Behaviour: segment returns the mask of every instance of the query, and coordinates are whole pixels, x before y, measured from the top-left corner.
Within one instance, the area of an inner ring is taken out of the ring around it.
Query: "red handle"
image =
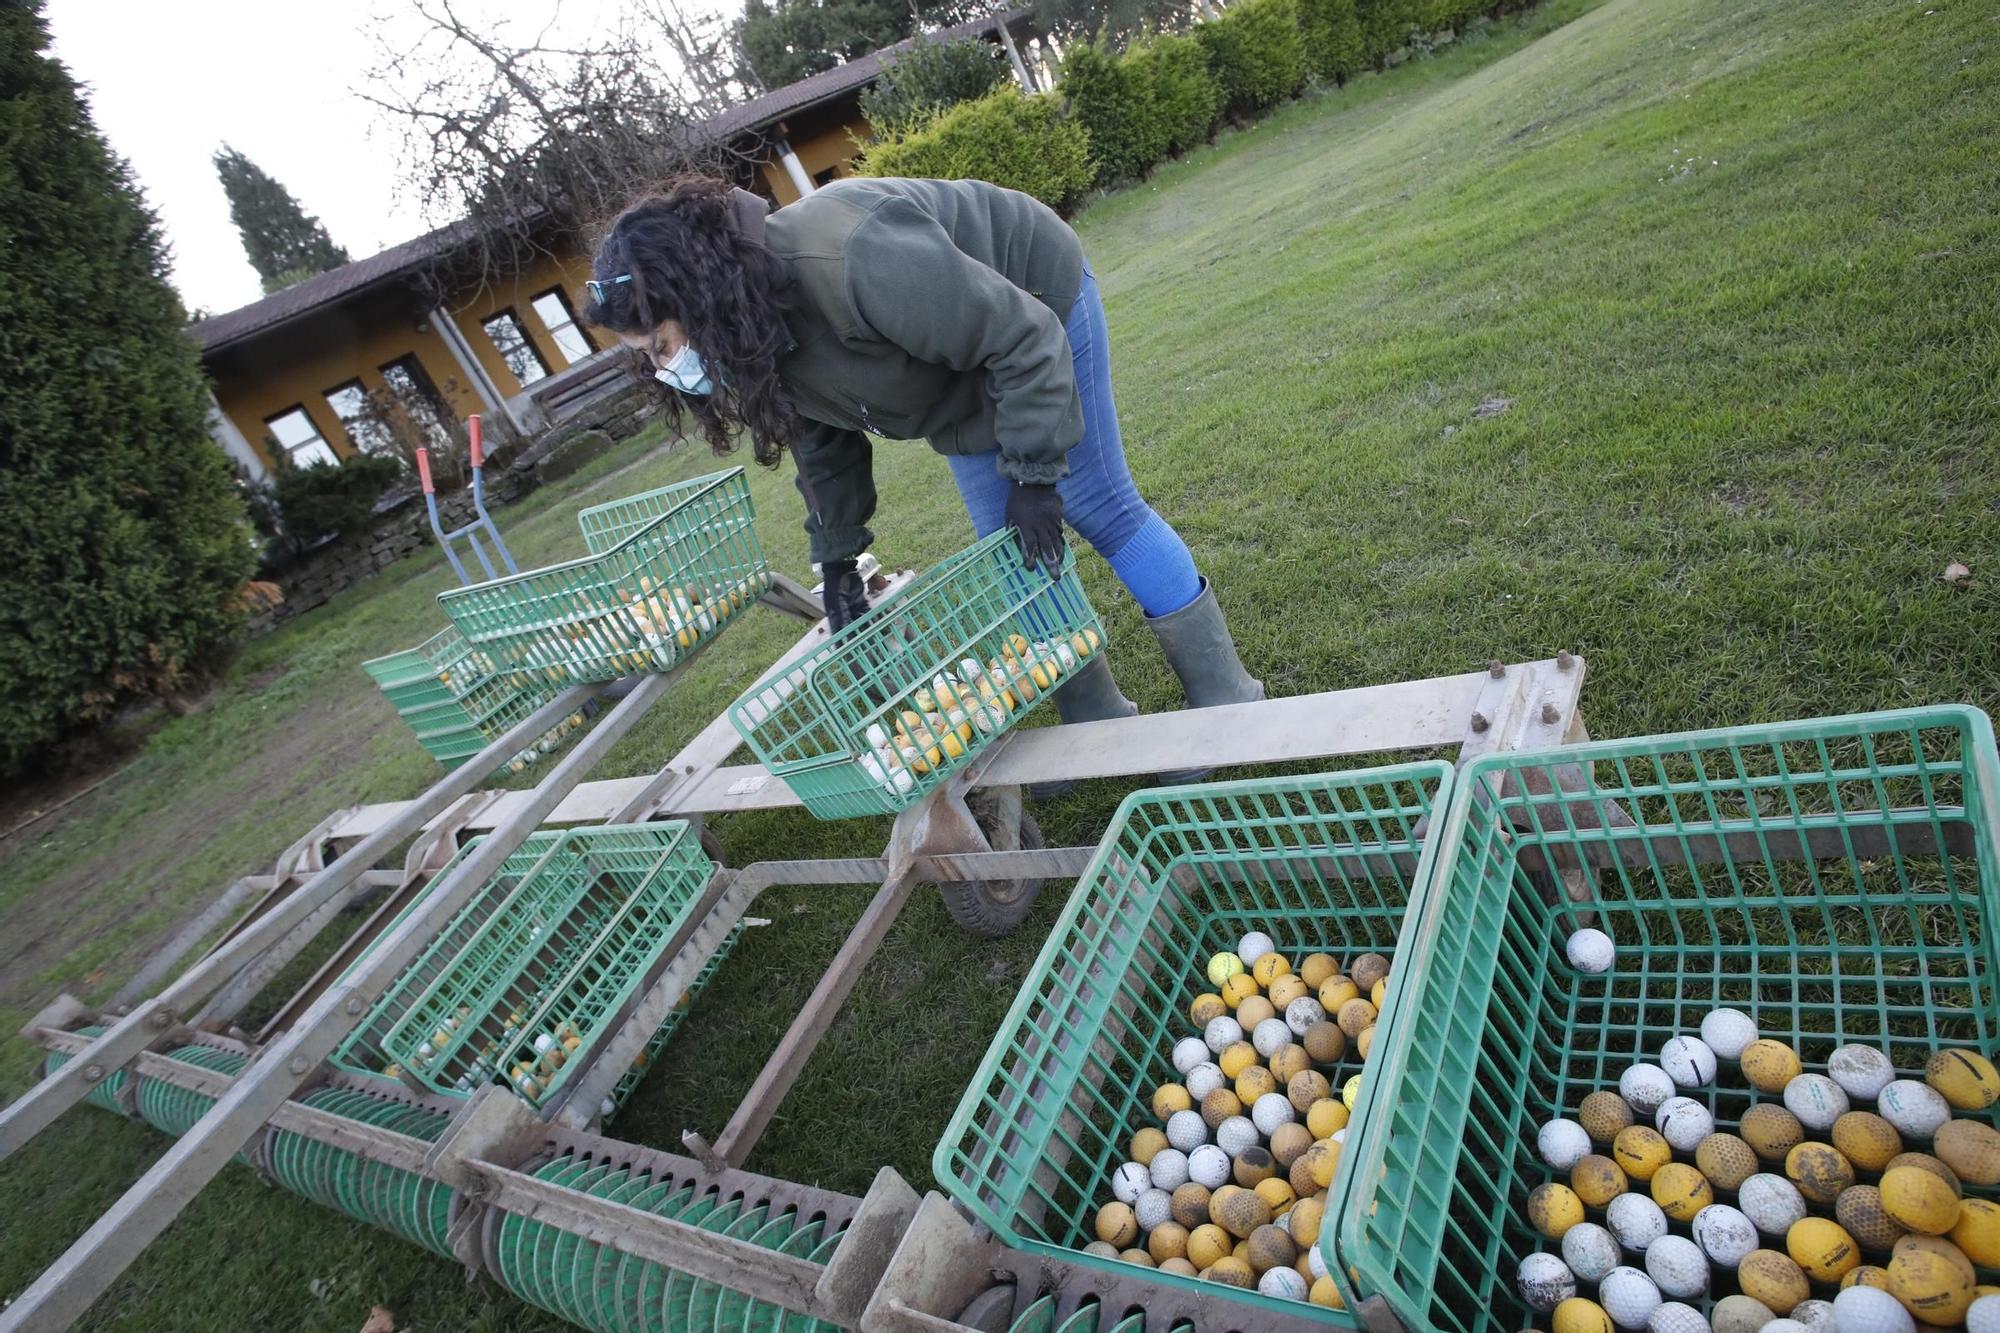
[[[427,494],[433,494],[434,490],[427,449],[420,448],[415,451],[422,490]]]
[[[468,416],[467,423],[469,438],[469,451],[471,467],[478,468],[483,465],[483,448],[481,418],[477,414]]]

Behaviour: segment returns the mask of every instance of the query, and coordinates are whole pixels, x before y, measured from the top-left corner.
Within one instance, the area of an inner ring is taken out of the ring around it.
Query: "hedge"
[[[1305,83],[1306,69],[1298,0],[1239,0],[1218,19],[1195,26],[1194,34],[1209,57],[1209,66],[1223,90],[1226,109],[1239,117],[1266,109],[1297,94]]]
[[[1128,49],[1120,61],[1135,82],[1147,86],[1161,123],[1163,154],[1180,154],[1211,139],[1222,108],[1223,90],[1209,69],[1203,47],[1192,37],[1164,35]],[[1103,153],[1103,145],[1093,137],[1096,152]]]
[[[979,180],[1026,192],[1066,215],[1094,181],[1089,135],[1082,124],[1064,116],[1059,98],[1049,94],[1027,96],[1011,86],[976,101],[961,103],[910,134],[870,145],[855,163],[857,175]]]
[[[1062,67],[1059,91],[1069,101],[1070,113],[1088,131],[1099,184],[1143,176],[1166,154],[1170,129],[1153,84],[1132,61],[1120,59],[1101,42],[1073,46]]]
[[[1355,0],[1299,0],[1301,30],[1308,71],[1323,82],[1344,82],[1367,66],[1364,38]]]
[[[1412,32],[1422,26],[1418,16],[1418,0],[1354,0],[1363,36],[1363,61],[1370,66],[1382,66],[1388,57],[1406,46]]]

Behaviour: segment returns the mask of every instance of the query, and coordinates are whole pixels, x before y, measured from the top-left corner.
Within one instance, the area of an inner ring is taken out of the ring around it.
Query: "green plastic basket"
[[[641,672],[666,670],[708,642],[771,585],[768,564],[754,528],[754,510],[742,468],[736,468],[691,482],[669,509],[631,529],[608,547],[576,560],[438,594],[440,606],[465,637],[512,668],[567,683],[610,680]]]
[[[418,647],[362,663],[428,753],[449,767],[471,756],[554,697],[569,678],[567,671],[531,671],[502,663],[491,651],[473,646],[456,628],[449,626]]]
[[[1170,1059],[1175,1040],[1196,1033],[1187,1013],[1190,1000],[1209,987],[1203,975],[1207,960],[1253,930],[1264,931],[1289,958],[1321,950],[1340,956],[1369,951],[1395,955],[1408,906],[1432,859],[1431,847],[1419,844],[1418,823],[1442,807],[1452,781],[1449,764],[1423,762],[1352,772],[1150,790],[1127,797],[1079,883],[960,1103],[932,1160],[940,1187],[1008,1243],[1075,1264],[1132,1275],[1133,1265],[1083,1253],[1097,1207],[1111,1198],[1110,1180],[1137,1129],[1156,1124],[1149,1098],[1159,1085],[1181,1080]],[[1158,1273],[1155,1280],[1306,1321],[1347,1322],[1342,1312]],[[1319,1066],[1336,1088],[1361,1067],[1351,1054],[1339,1066]]]
[[[1059,578],[1023,569],[1021,549],[1011,529],[1002,529],[927,571],[772,680],[757,684],[728,710],[731,720],[757,758],[823,820],[892,813],[912,805],[963,767],[1043,699],[1050,688],[1104,646],[1104,630],[1075,573],[1073,555],[1066,553]],[[944,674],[969,687],[967,660],[995,687],[984,705],[952,712],[921,696]],[[888,761],[878,748],[900,731],[910,739],[908,760]]]
[[[626,1102],[642,1081],[659,1054],[690,1010],[694,1000],[711,980],[739,941],[745,927],[740,920],[727,934],[680,997],[675,1007],[662,1022],[610,1094],[614,1115]]]
[[[718,477],[742,477],[743,468],[700,477],[584,509],[577,516],[580,531],[589,553],[602,554],[660,517],[670,514],[714,484]],[[718,507],[711,511],[707,539],[721,543],[733,540],[739,532],[748,532],[750,541],[756,541],[753,529],[754,511],[747,502],[740,506]]]
[[[400,1074],[435,1092],[465,1096],[479,1085],[501,1077],[537,1107],[558,1091],[574,1069],[583,1068],[609,1017],[635,992],[714,871],[685,822],[581,828],[533,835],[388,990],[340,1050],[338,1063],[378,1074],[393,1064]]]
[[[1903,1077],[1917,1077],[1937,1046],[2000,1044],[2000,767],[1988,718],[1971,708],[1943,707],[1575,746],[1566,750],[1482,758],[1461,773],[1416,920],[1412,965],[1392,988],[1354,1121],[1363,1127],[1338,1171],[1321,1249],[1349,1301],[1379,1295],[1407,1328],[1506,1333],[1537,1321],[1517,1299],[1512,1279],[1521,1256],[1547,1246],[1525,1223],[1526,1195],[1553,1175],[1534,1152],[1536,1128],[1658,1051],[1666,1037],[1694,1032],[1710,1008],[1728,1005],[1750,1013],[1763,1035],[1791,1042],[1810,1071],[1847,1040],[1885,1048]],[[1565,960],[1564,941],[1592,918],[1618,945],[1610,972],[1583,975]],[[1732,1130],[1756,1095],[1726,1059],[1714,1086],[1693,1091]],[[1571,903],[1551,877],[1566,870],[1587,876],[1589,899]],[[1814,859],[1786,859],[1807,843]]]

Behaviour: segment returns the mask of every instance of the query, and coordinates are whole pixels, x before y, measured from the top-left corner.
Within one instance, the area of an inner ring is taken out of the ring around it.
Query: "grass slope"
[[[1092,206],[1079,225],[1108,298],[1127,444],[1142,490],[1179,525],[1220,590],[1252,667],[1283,694],[1434,674],[1570,646],[1592,659],[1586,709],[1597,734],[1631,734],[2000,694],[1995,597],[2000,321],[1995,314],[1999,24],[1979,7],[1800,0],[1557,0],[1530,20],[1273,117]],[[214,708],[167,731],[136,770],[6,855],[0,914],[10,938],[60,942],[0,1000],[18,1010],[57,985],[111,987],[139,943],[339,804],[415,791],[427,768],[355,670],[359,658],[421,638],[438,569],[412,565],[255,646]],[[859,1192],[883,1161],[926,1183],[930,1147],[1055,915],[1060,885],[1019,935],[990,946],[957,935],[928,896],[913,902],[763,1141],[753,1168]],[[95,1326],[353,1328],[380,1299],[410,1328],[533,1329],[555,1322],[405,1246],[271,1190],[232,1167],[91,1314]],[[737,951],[617,1130],[651,1143],[718,1129],[862,903],[852,890],[791,889],[761,900],[766,926]],[[158,1136],[86,1108],[0,1170],[0,1292],[17,1289],[159,1152]],[[763,612],[734,630],[600,771],[638,772],[670,755],[794,629]],[[915,565],[964,541],[945,471],[914,444],[882,449],[881,552]],[[767,813],[723,825],[730,860],[876,852],[883,826]],[[1094,560],[1086,575],[1111,624],[1120,679],[1150,709],[1177,698],[1134,608]],[[686,454],[654,461],[585,499],[569,488],[509,527],[528,559],[562,550],[569,508],[709,466]],[[1122,787],[1103,783],[1041,810],[1051,841],[1095,842]],[[804,568],[794,500],[783,477],[758,477],[763,532],[781,566]],[[287,736],[292,768],[275,774],[261,757]],[[282,661],[290,672],[258,694],[248,682]],[[29,1054],[15,1043],[0,1070],[18,1080]],[[146,856],[121,866],[119,839],[139,838]],[[1939,581],[1954,559],[1973,568],[1967,584]]]

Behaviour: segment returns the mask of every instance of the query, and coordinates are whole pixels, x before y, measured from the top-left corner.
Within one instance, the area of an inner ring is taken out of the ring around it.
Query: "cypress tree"
[[[287,188],[238,151],[224,144],[211,158],[230,203],[231,218],[238,230],[247,255],[268,293],[349,262],[347,251],[335,244],[319,219],[305,212]]]

